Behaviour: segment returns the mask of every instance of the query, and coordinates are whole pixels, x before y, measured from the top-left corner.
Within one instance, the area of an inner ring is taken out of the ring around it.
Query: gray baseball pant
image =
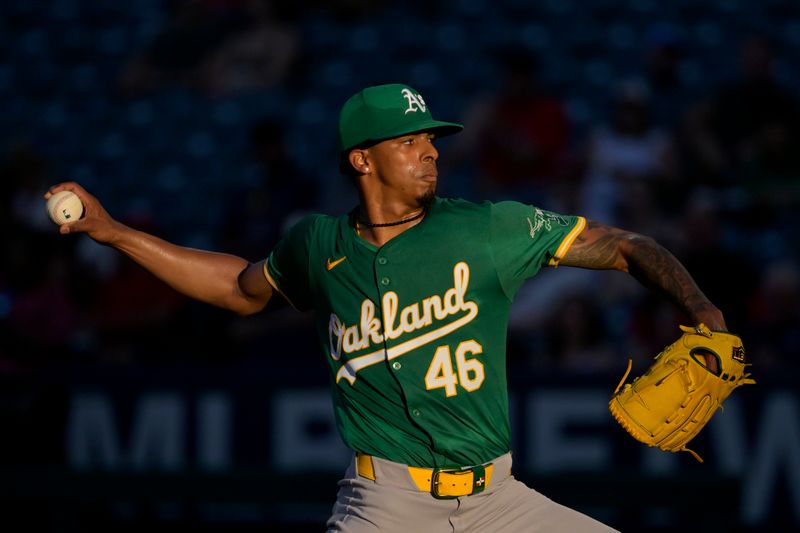
[[[484,492],[448,500],[435,499],[430,493],[420,491],[410,476],[406,465],[373,457],[375,481],[357,475],[355,456],[339,484],[340,488],[331,516],[326,525],[328,533],[452,533],[485,532],[499,533],[556,532],[572,533],[617,531],[590,517],[552,501],[514,478],[511,472],[512,459],[510,452],[491,462],[495,465],[491,480]]]

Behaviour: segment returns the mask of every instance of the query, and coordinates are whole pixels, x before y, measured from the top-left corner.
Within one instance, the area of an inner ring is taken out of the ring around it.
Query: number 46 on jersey
[[[468,340],[460,343],[455,350],[455,370],[453,364],[453,359],[450,346],[446,345],[439,346],[435,352],[425,376],[426,390],[432,390],[444,387],[447,398],[454,396],[458,393],[457,387],[459,385],[469,393],[479,389],[485,379],[484,366],[474,355],[482,353],[483,349],[481,345],[474,340]]]

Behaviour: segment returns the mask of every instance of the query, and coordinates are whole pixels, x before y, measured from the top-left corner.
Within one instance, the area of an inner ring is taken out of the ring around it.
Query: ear
[[[356,149],[351,151],[348,157],[351,166],[360,174],[368,174],[370,171],[370,166],[367,151],[360,149]]]

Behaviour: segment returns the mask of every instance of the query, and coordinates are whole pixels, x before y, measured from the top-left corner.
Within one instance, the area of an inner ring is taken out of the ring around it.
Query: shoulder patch
[[[530,228],[530,234],[531,238],[535,238],[537,233],[544,227],[547,231],[551,231],[554,223],[560,226],[567,226],[569,223],[566,217],[557,214],[552,212],[543,210],[539,208],[534,208],[533,220],[531,217],[526,217]]]

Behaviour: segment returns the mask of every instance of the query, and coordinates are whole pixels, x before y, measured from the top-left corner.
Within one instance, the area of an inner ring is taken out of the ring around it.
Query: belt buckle
[[[472,468],[463,470],[459,469],[435,468],[432,473],[431,478],[431,487],[430,491],[432,496],[437,499],[447,500],[465,496],[469,496],[483,491],[486,486],[485,466],[477,466]],[[468,492],[460,490],[464,486],[454,489],[447,487],[441,478],[442,474],[460,477],[468,475],[472,475],[472,481]]]

